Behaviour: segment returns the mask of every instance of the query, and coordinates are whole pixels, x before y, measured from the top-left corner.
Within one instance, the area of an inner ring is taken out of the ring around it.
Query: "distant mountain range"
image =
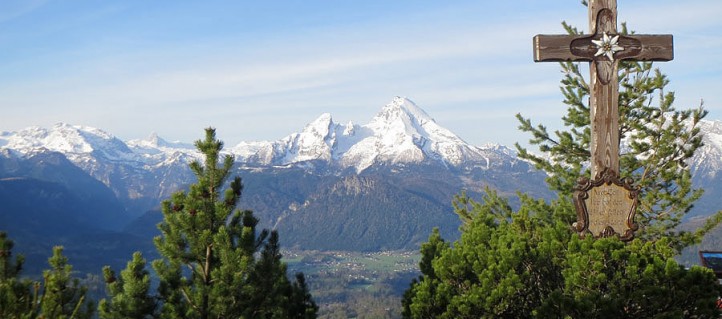
[[[452,198],[463,190],[474,198],[487,186],[512,198],[518,190],[547,198],[552,196],[543,183],[544,175],[516,156],[514,151],[501,145],[474,146],[465,142],[451,131],[438,125],[430,116],[409,99],[396,97],[365,125],[335,123],[330,114],[323,114],[300,131],[273,142],[243,142],[224,150],[235,157],[237,172],[246,185],[240,208],[255,210],[264,227],[279,229],[284,246],[304,249],[373,250],[416,249],[426,238],[434,227],[439,227],[446,237],[456,237],[459,222],[451,207]],[[201,156],[191,144],[166,141],[154,134],[144,140],[122,141],[101,129],[58,123],[51,128],[32,127],[20,131],[0,133],[0,210],[0,228],[7,228],[11,233],[61,235],[109,232],[148,239],[156,232],[155,225],[160,219],[159,203],[195,180],[187,165]],[[696,185],[707,188],[707,193],[693,214],[703,216],[719,209],[722,190],[717,187],[717,175],[722,168],[722,121],[704,121],[705,145],[690,164],[696,172]]]

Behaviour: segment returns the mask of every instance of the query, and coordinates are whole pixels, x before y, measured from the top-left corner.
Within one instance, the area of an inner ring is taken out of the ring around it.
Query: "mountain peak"
[[[149,136],[144,139],[132,140],[127,142],[128,146],[134,147],[153,148],[158,148],[167,146],[169,143],[162,138],[155,132],[151,132]]]
[[[51,130],[51,134],[59,134],[67,138],[77,137],[78,139],[87,140],[91,139],[96,140],[116,140],[115,136],[100,129],[93,127],[86,126],[80,125],[73,125],[60,122],[62,123],[56,123]]]
[[[397,125],[405,125],[407,130],[415,130],[415,126],[422,126],[430,122],[436,122],[429,115],[412,101],[404,97],[396,96],[389,104],[385,105],[382,109],[374,118],[371,122],[370,125],[386,126],[393,125],[392,123],[397,122]]]
[[[389,109],[397,109],[402,111],[410,117],[415,119],[419,121],[419,124],[424,124],[424,122],[432,122],[435,120],[430,116],[422,109],[416,105],[413,101],[405,97],[395,96],[391,103],[387,104],[384,108],[384,110]]]
[[[294,163],[319,159],[329,161],[332,155],[333,141],[335,134],[335,129],[337,125],[333,122],[331,114],[325,112],[315,120],[305,126],[302,132],[292,134],[278,142],[272,148],[282,150],[278,153],[284,155],[279,164],[283,164]]]
[[[150,135],[145,139],[148,141],[153,143],[157,145],[161,142],[164,142],[164,140],[158,136],[157,132],[154,131],[150,133]]]
[[[334,125],[332,117],[330,113],[324,113],[317,118],[317,119],[306,125],[303,131],[305,133],[316,135],[326,135],[329,133],[329,129]]]

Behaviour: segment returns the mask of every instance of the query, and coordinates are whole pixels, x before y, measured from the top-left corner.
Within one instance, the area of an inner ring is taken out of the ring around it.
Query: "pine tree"
[[[7,236],[6,232],[0,232],[0,318],[18,318],[19,314],[28,313],[32,307],[32,293],[30,288],[33,284],[28,280],[19,279],[24,261],[24,257],[20,255],[13,260],[12,251],[14,244]]]
[[[315,303],[292,304],[294,293],[305,293],[297,290],[306,285],[290,282],[286,276],[286,267],[281,261],[277,233],[264,230],[257,234],[256,228],[258,221],[251,211],[241,211],[236,209],[242,190],[241,178],[235,177],[228,184],[228,188],[223,190],[233,165],[233,158],[228,154],[220,160],[223,143],[215,138],[215,129],[208,128],[204,139],[194,144],[205,157],[205,163],[194,162],[189,166],[199,181],[186,192],[178,192],[162,205],[164,220],[158,225],[162,235],[153,239],[162,258],[154,261],[152,265],[159,277],[158,297],[161,304],[160,314],[161,318],[288,318],[291,310],[301,308],[315,318]],[[261,256],[256,260],[257,252]]]
[[[157,305],[155,299],[150,296],[151,281],[149,272],[145,269],[146,261],[140,252],[135,252],[133,256],[132,260],[127,263],[127,267],[122,271],[119,279],[109,266],[103,267],[103,273],[110,299],[102,299],[99,304],[99,315],[101,319],[144,318],[154,318]]]
[[[77,278],[71,278],[72,268],[67,259],[62,253],[64,247],[58,246],[53,248],[53,256],[47,259],[51,268],[43,271],[43,283],[26,279],[21,279],[20,275],[24,258],[19,256],[12,262],[12,254],[13,242],[8,239],[5,232],[0,232],[0,318],[23,318],[27,319],[34,318],[55,318],[59,319],[72,318],[92,318],[94,307],[92,302],[86,299],[87,288],[81,285]]]
[[[57,246],[53,248],[53,256],[47,260],[51,268],[43,272],[44,285],[43,286],[43,292],[39,302],[40,306],[40,313],[39,317],[64,319],[65,318],[91,318],[94,310],[93,302],[85,299],[86,297],[87,288],[81,285],[79,279],[75,278],[71,278],[72,266],[68,263],[68,259],[62,254],[63,250],[63,246]]]
[[[636,239],[627,245],[616,238],[595,239],[591,237],[581,239],[561,217],[574,209],[563,201],[548,203],[521,194],[521,207],[515,211],[493,191],[487,191],[485,201],[480,203],[465,197],[457,198],[456,213],[470,218],[463,225],[461,238],[450,246],[434,233],[422,247],[422,275],[406,292],[403,300],[404,318],[656,318],[713,318],[720,315],[715,303],[722,290],[714,274],[708,269],[697,266],[687,270],[673,259],[677,252],[666,238],[654,241]]]
[[[402,301],[403,308],[402,315],[405,318],[419,317],[426,318],[436,317],[443,314],[445,306],[448,302],[447,295],[443,295],[437,294],[436,289],[440,281],[434,270],[433,261],[441,256],[444,252],[450,248],[449,244],[445,242],[441,236],[438,228],[434,228],[427,242],[421,245],[421,259],[419,264],[422,276],[412,281],[411,286],[415,288],[405,291]]]
[[[642,190],[637,221],[642,227],[634,241],[625,244],[617,238],[582,238],[569,227],[576,216],[571,197],[577,178],[588,175],[590,132],[588,102],[589,88],[577,63],[561,63],[563,72],[562,91],[568,110],[562,121],[568,130],[549,133],[543,125],[534,126],[530,120],[518,115],[521,130],[532,134],[531,144],[539,146],[543,156],[534,155],[518,145],[519,157],[533,162],[548,174],[547,184],[559,196],[549,203],[520,194],[521,206],[515,210],[502,198],[488,188],[481,204],[462,195],[455,200],[455,210],[462,222],[460,239],[448,246],[434,233],[422,248],[421,277],[412,283],[403,298],[404,318],[696,318],[715,318],[720,315],[715,303],[722,290],[711,270],[695,266],[687,270],[673,259],[682,248],[696,242],[722,220],[722,213],[718,213],[695,233],[682,233],[676,228],[703,191],[691,186],[691,173],[687,163],[703,143],[698,123],[706,114],[703,108],[678,111],[673,108],[674,94],[665,90],[668,79],[650,63],[622,61],[619,68],[620,90],[620,136],[626,141],[620,159],[620,177],[632,177]],[[569,34],[579,34],[577,29],[564,24]]]
[[[291,289],[291,297],[289,301],[289,305],[288,318],[299,319],[309,319],[316,318],[319,308],[313,300],[306,283],[305,277],[303,273],[296,273],[296,279]]]

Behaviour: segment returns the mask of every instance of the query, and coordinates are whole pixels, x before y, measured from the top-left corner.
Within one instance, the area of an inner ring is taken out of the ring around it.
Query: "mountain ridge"
[[[347,124],[335,123],[330,113],[325,113],[305,126],[303,130],[289,135],[277,141],[241,142],[227,149],[227,153],[234,155],[238,164],[252,167],[301,165],[305,162],[321,161],[341,169],[354,168],[358,173],[375,164],[389,164],[420,163],[424,161],[435,161],[445,165],[457,167],[472,164],[490,167],[492,159],[515,161],[514,151],[503,146],[478,147],[469,144],[449,130],[440,126],[428,114],[407,98],[396,97],[367,123],[360,126],[351,122]],[[199,154],[191,144],[166,141],[153,132],[147,139],[124,142],[110,134],[97,128],[59,123],[49,129],[32,127],[16,132],[4,132],[0,137],[0,149],[7,150],[21,157],[37,152],[52,151],[63,153],[78,166],[91,171],[99,159],[145,167],[161,166],[179,160],[186,162],[200,158]]]
[[[517,192],[528,193],[537,198],[553,198],[544,183],[545,174],[534,169],[533,165],[517,157],[515,151],[502,145],[473,146],[439,124],[408,98],[395,97],[365,124],[337,124],[330,113],[324,113],[300,130],[276,141],[241,142],[223,151],[236,157],[235,174],[241,176],[246,187],[240,204],[255,211],[261,222],[261,227],[277,229],[286,237],[284,245],[309,249],[415,249],[434,227],[439,227],[446,238],[453,238],[458,232],[459,221],[450,204],[457,193],[462,191],[478,199],[486,186],[513,200]],[[41,181],[60,183],[82,200],[95,193],[109,199],[111,192],[124,207],[126,225],[133,220],[143,220],[136,228],[147,232],[160,217],[158,210],[160,202],[195,181],[187,163],[202,159],[192,144],[167,141],[153,133],[146,139],[123,141],[99,129],[71,124],[58,124],[49,129],[31,127],[21,131],[0,133],[0,164],[4,169],[0,178],[28,176]],[[717,174],[722,167],[722,122],[702,120],[706,144],[690,164],[695,172],[695,185],[709,191],[697,204],[693,215],[702,216],[715,208],[722,189],[715,187]],[[89,190],[108,187],[98,194]],[[315,236],[306,236],[303,232],[313,232]],[[94,184],[87,181],[91,178],[100,183]],[[75,176],[70,183],[65,176]],[[124,228],[123,223],[112,228]]]
[[[449,130],[439,125],[423,109],[407,98],[396,96],[365,124],[361,125],[351,122],[344,124],[335,123],[330,113],[324,113],[306,125],[302,130],[275,141],[262,141],[242,142],[226,148],[225,152],[234,156],[237,164],[248,169],[274,167],[278,168],[297,166],[308,170],[341,172],[350,168],[358,174],[375,165],[404,165],[413,163],[434,162],[452,169],[465,170],[476,168],[487,169],[519,162],[515,151],[505,146],[492,144],[479,147],[469,144]],[[73,163],[107,185],[111,186],[113,177],[102,173],[111,168],[123,167],[123,172],[163,171],[170,167],[179,167],[202,158],[191,143],[169,142],[152,132],[147,139],[123,141],[100,129],[86,126],[59,123],[48,129],[34,126],[15,132],[0,132],[0,156],[8,157],[29,158],[39,153],[56,152],[63,154]],[[704,145],[690,163],[697,178],[703,180],[703,185],[712,187],[717,174],[722,168],[722,121],[701,120],[700,126],[704,134]]]

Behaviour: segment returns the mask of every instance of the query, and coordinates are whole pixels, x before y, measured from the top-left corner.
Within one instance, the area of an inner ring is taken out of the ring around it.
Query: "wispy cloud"
[[[171,34],[173,27],[158,29],[150,36],[140,32],[143,26],[133,26],[130,31],[113,24],[110,33],[93,34],[92,39],[36,62],[27,57],[22,66],[40,65],[44,67],[25,70],[20,66],[14,78],[0,76],[0,106],[9,109],[0,119],[0,129],[28,126],[28,111],[38,115],[32,121],[68,121],[80,124],[99,125],[121,135],[137,136],[151,131],[168,132],[170,139],[180,139],[198,132],[183,133],[187,127],[214,125],[235,132],[253,132],[250,138],[266,139],[280,136],[302,125],[322,112],[332,112],[336,118],[362,121],[394,95],[405,95],[415,100],[446,125],[456,130],[457,122],[464,129],[473,130],[469,119],[489,118],[497,120],[506,117],[508,129],[514,131],[514,114],[522,110],[538,116],[560,115],[564,110],[559,107],[557,67],[553,64],[534,64],[531,55],[531,39],[535,33],[562,33],[559,22],[564,19],[586,28],[586,12],[582,6],[538,3],[523,0],[521,5],[506,4],[504,10],[519,7],[501,19],[499,8],[468,2],[441,13],[431,10],[382,15],[370,21],[323,23],[300,30],[279,28],[265,34],[255,34],[253,30],[229,34],[206,34],[187,29]],[[662,0],[653,4],[641,1],[620,2],[620,21],[628,17],[633,27],[643,33],[674,33],[678,60],[666,68],[683,77],[700,77],[697,69],[708,65],[704,57],[719,57],[721,39],[719,22],[715,14],[722,11],[722,2],[694,1],[681,3]],[[695,83],[694,78],[676,82],[673,77],[673,84],[685,89]],[[239,128],[238,122],[245,118],[252,118]],[[717,81],[721,75],[716,73],[710,81]],[[0,62],[7,68],[13,61]],[[692,95],[704,95],[702,91],[694,91]],[[477,142],[491,137],[478,136]],[[275,19],[267,23],[284,23]]]

